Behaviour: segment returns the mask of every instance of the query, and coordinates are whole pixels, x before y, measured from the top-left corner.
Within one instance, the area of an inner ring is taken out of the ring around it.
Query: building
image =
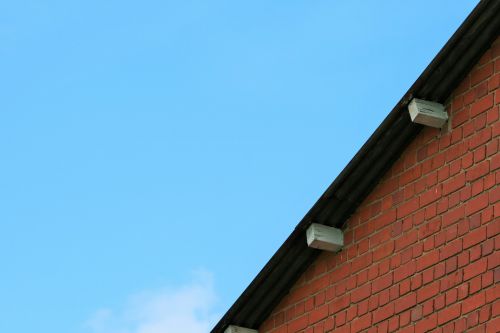
[[[284,243],[214,328],[211,333],[380,332],[500,332],[500,326],[500,129],[499,112],[500,96],[500,0],[482,0],[369,139],[292,232]],[[321,250],[307,245],[306,232],[317,225],[329,227],[327,231],[341,232],[343,243],[340,251]],[[413,121],[409,114],[409,105],[419,100],[437,102],[431,105],[429,119],[439,118],[439,105],[443,105],[449,120],[439,128],[424,119],[423,125]]]

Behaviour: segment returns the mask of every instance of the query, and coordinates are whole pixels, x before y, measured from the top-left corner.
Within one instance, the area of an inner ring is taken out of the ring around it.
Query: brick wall
[[[496,332],[500,330],[500,157],[499,151],[500,131],[499,111],[500,95],[500,39],[497,39],[450,98],[447,108],[451,118],[447,129],[441,130],[425,128],[410,145],[375,189],[348,222],[345,237],[346,246],[342,252],[335,254],[324,252],[307,270],[272,314],[259,329],[259,333],[388,332]]]

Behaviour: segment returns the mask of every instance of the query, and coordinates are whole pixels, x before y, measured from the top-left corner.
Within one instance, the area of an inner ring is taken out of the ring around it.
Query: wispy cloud
[[[196,278],[190,283],[175,289],[167,288],[160,290],[143,292],[132,296],[121,309],[104,308],[96,311],[86,323],[86,331],[94,333],[207,333],[220,316],[213,311],[216,298],[212,276],[206,273],[196,273]]]

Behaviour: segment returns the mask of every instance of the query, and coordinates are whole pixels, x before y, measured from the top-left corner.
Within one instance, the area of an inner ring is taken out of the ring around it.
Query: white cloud
[[[167,288],[161,290],[144,292],[131,296],[122,309],[114,309],[104,308],[96,311],[86,323],[86,331],[93,333],[208,333],[220,316],[213,311],[216,298],[211,275],[207,273],[198,273],[196,279],[190,283],[175,289]]]

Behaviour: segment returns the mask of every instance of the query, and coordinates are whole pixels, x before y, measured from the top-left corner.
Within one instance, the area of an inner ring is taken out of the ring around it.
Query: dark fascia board
[[[500,25],[500,0],[484,0],[479,3],[381,124],[295,228],[287,239],[241,295],[212,330],[211,333],[223,333],[229,324],[256,329],[261,325],[301,275],[314,260],[321,251],[306,247],[305,231],[312,222],[339,227],[344,227],[345,222],[371,191],[423,127],[411,122],[407,110],[407,106],[410,100],[415,97],[444,103],[452,92],[499,35]]]

